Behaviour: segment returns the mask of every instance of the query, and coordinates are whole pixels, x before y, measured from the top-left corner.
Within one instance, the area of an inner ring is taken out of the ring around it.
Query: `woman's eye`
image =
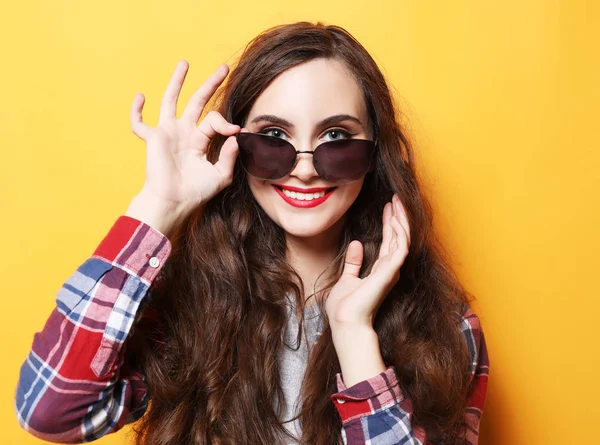
[[[268,128],[261,131],[259,133],[278,138],[285,138],[285,134],[281,129],[273,128]]]
[[[350,138],[354,135],[345,130],[339,129],[331,129],[323,134],[330,137],[326,137],[327,140],[335,140],[346,139]],[[287,136],[284,131],[278,128],[266,128],[262,130],[261,129],[260,134],[264,134],[276,138],[287,139]]]
[[[330,140],[335,140],[351,138],[352,134],[344,130],[338,129],[334,129],[332,130],[328,130],[325,134],[325,135],[329,135],[331,137]]]

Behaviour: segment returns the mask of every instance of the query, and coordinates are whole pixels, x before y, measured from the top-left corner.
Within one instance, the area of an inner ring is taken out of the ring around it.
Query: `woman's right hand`
[[[158,124],[154,129],[143,122],[142,115],[144,96],[140,92],[135,96],[131,109],[131,123],[133,132],[146,142],[146,177],[142,192],[145,202],[156,200],[163,209],[175,209],[181,213],[188,213],[198,206],[203,205],[232,182],[233,170],[237,155],[238,148],[235,136],[240,130],[239,126],[228,123],[218,111],[210,111],[197,126],[198,121],[206,104],[230,71],[226,64],[221,65],[192,96],[180,118],[176,117],[177,103],[180,92],[189,67],[187,61],[181,60],[177,65],[162,100]],[[228,137],[221,149],[218,161],[213,165],[206,157],[209,141],[218,133]]]

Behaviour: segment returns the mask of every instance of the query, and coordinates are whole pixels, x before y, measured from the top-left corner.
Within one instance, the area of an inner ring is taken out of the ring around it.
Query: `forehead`
[[[338,114],[349,114],[357,117],[366,124],[366,109],[362,91],[354,78],[343,63],[332,59],[319,58],[288,69],[275,78],[256,100],[247,118],[248,123],[256,116],[262,114],[272,114],[283,118],[298,126],[309,126],[327,117]]]

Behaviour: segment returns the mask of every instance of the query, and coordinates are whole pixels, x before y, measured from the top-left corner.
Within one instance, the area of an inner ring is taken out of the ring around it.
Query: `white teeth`
[[[294,199],[303,200],[311,200],[319,198],[325,195],[326,191],[324,191],[313,193],[303,193],[282,189],[284,194]]]

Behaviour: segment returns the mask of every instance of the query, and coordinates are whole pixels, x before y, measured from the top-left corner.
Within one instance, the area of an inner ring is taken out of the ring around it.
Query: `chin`
[[[300,238],[308,238],[320,236],[335,231],[339,228],[340,224],[343,224],[344,214],[338,215],[334,213],[324,212],[326,214],[312,214],[291,215],[286,212],[279,212],[275,211],[270,215],[274,222],[284,230],[289,235]]]
[[[314,222],[307,224],[278,224],[287,234],[295,237],[302,238],[308,238],[315,237],[322,234],[327,231],[330,226],[319,226],[314,224]]]

